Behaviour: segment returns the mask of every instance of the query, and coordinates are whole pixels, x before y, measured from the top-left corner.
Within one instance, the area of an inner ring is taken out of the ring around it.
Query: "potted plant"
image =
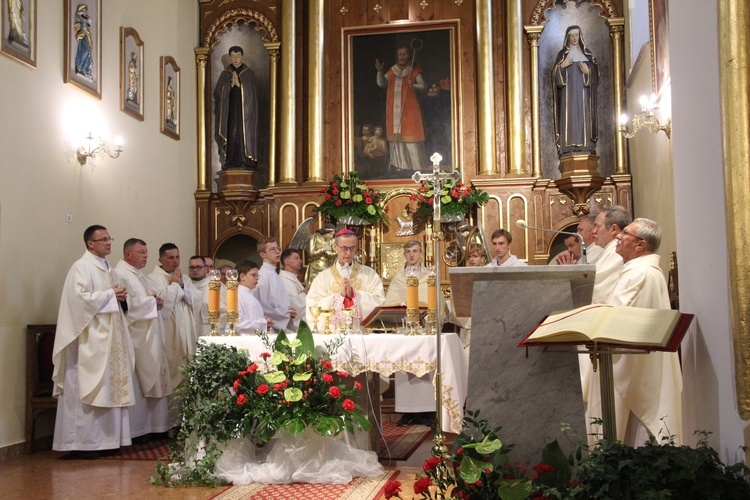
[[[343,176],[337,174],[329,184],[321,190],[325,201],[315,208],[315,212],[324,214],[330,218],[347,224],[358,225],[375,224],[379,222],[388,222],[387,212],[380,204],[383,195],[372,188],[364,181],[360,179],[358,172],[352,172],[347,175]]]
[[[441,203],[441,221],[446,222],[455,222],[463,220],[475,206],[480,206],[485,204],[490,200],[487,192],[472,185],[454,181],[450,179],[442,184],[439,195]],[[415,215],[424,221],[433,217],[434,188],[433,182],[422,181],[416,194],[411,196],[411,201],[417,201],[418,205]]]

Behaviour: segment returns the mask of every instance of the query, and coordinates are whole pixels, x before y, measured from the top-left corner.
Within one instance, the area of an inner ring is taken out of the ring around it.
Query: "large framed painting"
[[[143,72],[144,44],[135,29],[128,27],[120,27],[120,109],[126,113],[141,121],[144,119]]]
[[[458,111],[460,107],[459,20],[441,22],[349,28],[343,30],[342,92],[343,112],[343,171],[357,171],[365,180],[382,180],[392,184],[395,179],[408,179],[414,171],[432,169],[430,157],[436,151],[444,158],[440,165],[459,167],[461,150]]]
[[[0,25],[0,32],[2,36],[0,43],[0,51],[10,57],[32,68],[36,68],[36,32],[37,26],[36,13],[37,9],[36,0],[8,0],[2,2]]]
[[[669,33],[668,20],[668,0],[649,0],[650,28],[650,40],[652,64],[652,83],[653,91],[660,99],[664,90],[670,83]]]
[[[101,49],[102,31],[101,0],[64,0],[64,81],[71,84],[97,98],[101,100],[101,74]]]
[[[166,135],[176,140],[180,140],[180,69],[177,65],[175,59],[171,56],[162,56],[160,59],[160,131]]]

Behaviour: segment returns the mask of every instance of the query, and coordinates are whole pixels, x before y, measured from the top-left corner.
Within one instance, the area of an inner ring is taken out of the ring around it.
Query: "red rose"
[[[335,202],[336,207],[337,206],[341,206],[342,205],[342,201],[341,199],[337,199]]]
[[[441,459],[437,457],[431,457],[426,460],[423,464],[423,470],[428,471],[433,469],[438,466],[441,462]]]
[[[343,409],[348,412],[350,412],[354,411],[355,407],[355,403],[350,399],[345,399],[342,404]]]
[[[329,389],[329,394],[335,399],[340,397],[341,395],[341,390],[336,386],[331,386]]]
[[[338,183],[336,182],[332,182],[331,185],[331,187],[335,187],[334,188],[338,186]]]
[[[247,367],[247,373],[253,373],[258,369],[258,365],[254,363],[253,364]]]
[[[332,383],[333,381],[333,376],[327,373],[324,373],[321,378],[326,382],[328,383]]]
[[[348,373],[345,371],[337,371],[337,375],[343,378],[344,378],[348,377]]]
[[[326,369],[330,369],[329,370],[333,368],[331,362],[327,360],[322,360],[321,362],[321,366]]]
[[[416,201],[417,197],[415,194],[411,194],[413,195],[410,195],[410,201]]]
[[[434,203],[434,197],[429,197],[431,198],[427,199],[427,203],[431,205]]]
[[[355,389],[360,390],[362,389],[362,386],[360,382],[356,381],[355,380],[354,385]]]
[[[260,354],[260,356],[261,358],[266,359],[270,358],[272,356],[271,353],[265,352],[264,352]]]
[[[390,481],[385,485],[384,490],[384,495],[387,500],[395,496],[399,496],[401,484],[399,481]]]
[[[238,379],[236,379],[233,384],[233,388],[236,393],[239,389],[240,380]]]
[[[257,393],[261,395],[266,394],[269,390],[269,386],[266,384],[262,384],[257,387]]]
[[[331,195],[330,194],[326,194],[325,196],[325,200],[327,201],[331,199]]]
[[[460,448],[456,451],[457,456],[458,455],[462,455],[464,453],[464,449],[462,447]]]
[[[480,480],[477,481],[473,484],[478,487],[482,487],[483,485],[482,481]]]
[[[282,384],[277,383],[273,385],[273,389],[274,391],[278,391],[283,388]]]
[[[427,477],[423,477],[418,480],[414,483],[414,493],[420,495],[428,491],[429,488],[432,484],[431,479]]]
[[[366,198],[365,199],[366,204],[372,204],[372,199],[368,197]]]
[[[339,194],[339,190],[337,189],[333,189],[332,192],[333,195],[337,195]]]
[[[243,405],[246,401],[246,397],[244,394],[240,394],[237,398],[237,400],[236,401],[238,405]]]

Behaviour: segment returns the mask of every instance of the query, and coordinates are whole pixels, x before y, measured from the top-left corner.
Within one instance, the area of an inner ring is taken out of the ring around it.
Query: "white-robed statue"
[[[131,445],[129,407],[134,404],[134,354],[123,311],[127,306],[127,293],[125,288],[118,285],[116,275],[105,258],[111,251],[112,241],[106,227],[95,225],[85,229],[84,238],[87,250],[68,272],[61,297],[53,355],[53,395],[58,397],[58,403],[53,443],[53,450],[72,452],[82,454],[81,458],[98,458],[98,452]]]
[[[558,152],[560,156],[573,152],[588,152],[595,153],[598,136],[597,128],[597,95],[599,72],[598,66],[591,51],[586,47],[581,29],[577,26],[570,26],[566,31],[564,43],[556,58],[552,72],[553,88],[554,122]]]
[[[354,232],[348,229],[340,229],[334,237],[334,248],[337,253],[337,259],[330,268],[318,274],[312,283],[306,299],[307,311],[313,306],[318,306],[324,310],[334,310],[330,321],[332,325],[343,324],[345,319],[341,310],[347,308],[355,308],[354,318],[365,319],[375,307],[383,305],[385,298],[383,283],[376,271],[369,267],[358,263],[354,259],[358,241]],[[321,316],[318,327],[322,329],[324,324],[324,320]]]

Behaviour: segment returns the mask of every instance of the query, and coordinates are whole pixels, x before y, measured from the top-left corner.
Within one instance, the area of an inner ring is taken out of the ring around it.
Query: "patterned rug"
[[[349,483],[344,485],[306,484],[274,485],[254,484],[242,486],[232,486],[212,498],[212,500],[289,500],[312,499],[341,500],[374,500],[381,497],[385,484],[389,481],[396,478],[401,471],[387,471],[380,476],[369,478],[356,478]]]
[[[383,433],[386,441],[381,438],[378,457],[387,460],[406,460],[432,433],[431,428],[423,425],[415,425],[403,427],[399,427],[393,422],[384,422]],[[126,447],[120,448],[115,454],[100,458],[106,460],[155,460],[166,457],[169,452],[168,440],[162,439],[142,444],[136,444]]]

